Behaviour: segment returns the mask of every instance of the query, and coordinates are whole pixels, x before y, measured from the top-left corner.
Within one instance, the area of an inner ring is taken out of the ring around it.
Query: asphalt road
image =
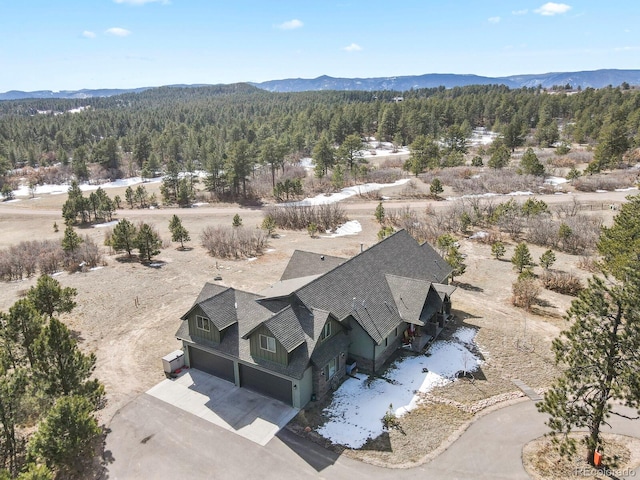
[[[338,455],[284,430],[263,447],[148,395],[143,394],[119,411],[112,420],[106,442],[107,478],[120,480],[148,478],[173,480],[182,478],[199,479],[318,479],[355,480],[360,478],[385,479],[417,479],[450,480],[454,479],[501,480],[529,479],[520,460],[523,445],[545,433],[544,416],[538,413],[533,402],[526,401],[494,411],[474,422],[460,438],[446,451],[429,463],[413,469],[387,469],[366,464]],[[640,429],[637,422],[612,417],[613,432],[638,436]],[[636,470],[632,478],[640,478],[640,471]]]

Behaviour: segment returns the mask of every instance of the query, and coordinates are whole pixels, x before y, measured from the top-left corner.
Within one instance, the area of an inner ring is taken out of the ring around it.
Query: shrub
[[[248,229],[241,227],[212,226],[204,229],[201,234],[201,242],[203,247],[207,250],[210,255],[220,258],[233,258],[254,257],[263,253],[268,244],[268,237],[264,231],[260,229]]]
[[[293,230],[302,230],[307,228],[311,223],[315,223],[320,230],[328,230],[333,229],[347,221],[347,218],[343,207],[337,203],[332,204],[309,206],[292,205],[286,206],[271,206],[265,210],[265,216],[271,216],[278,228]]]
[[[541,281],[544,288],[566,295],[577,296],[584,287],[583,286],[579,278],[570,273],[562,272],[553,272],[545,271],[540,278]]]
[[[540,288],[538,282],[531,275],[525,275],[514,282],[512,286],[512,301],[513,305],[525,309],[529,311],[537,299],[540,292]]]

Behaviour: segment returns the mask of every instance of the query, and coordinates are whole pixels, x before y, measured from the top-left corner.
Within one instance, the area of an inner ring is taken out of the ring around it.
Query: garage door
[[[240,386],[244,387],[279,400],[289,405],[292,405],[292,388],[291,381],[262,371],[240,363]]]
[[[219,356],[210,353],[191,346],[189,348],[189,355],[190,367],[194,368],[229,381],[234,383],[235,379],[233,361],[229,359]]]

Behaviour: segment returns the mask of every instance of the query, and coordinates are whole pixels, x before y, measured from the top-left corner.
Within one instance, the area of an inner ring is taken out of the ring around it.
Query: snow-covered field
[[[419,401],[418,392],[428,392],[436,387],[445,385],[455,380],[456,373],[463,371],[471,372],[477,369],[482,361],[469,350],[477,331],[466,327],[458,330],[453,336],[452,340],[436,341],[429,350],[430,356],[407,357],[392,365],[386,375],[386,380],[377,378],[368,384],[366,375],[359,375],[360,379],[348,378],[334,394],[332,403],[323,411],[330,419],[316,431],[334,443],[353,448],[360,448],[370,439],[375,438],[383,433],[382,418],[391,407],[396,415],[400,416],[415,408]]]

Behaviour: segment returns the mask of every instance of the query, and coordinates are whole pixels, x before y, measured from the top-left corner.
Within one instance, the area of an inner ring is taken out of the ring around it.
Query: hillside
[[[510,88],[537,87],[550,88],[554,86],[570,84],[572,88],[602,88],[609,85],[618,86],[625,82],[630,85],[640,85],[640,70],[626,70],[604,69],[593,71],[565,72],[556,72],[541,74],[526,74],[503,77],[488,77],[469,74],[426,74],[422,75],[366,78],[338,78],[325,75],[312,79],[293,78],[267,81],[258,83],[247,83],[260,89],[272,92],[290,92],[334,90],[339,91],[408,91],[414,89],[445,87],[450,88],[474,85],[504,85]],[[129,93],[139,93],[156,87],[140,87],[128,89],[99,89],[65,90],[57,92],[47,90],[27,92],[14,90],[0,94],[0,100],[18,100],[27,98],[46,99],[83,99],[101,97],[107,97]],[[204,84],[195,85],[171,85],[161,88],[192,88],[208,86]]]

